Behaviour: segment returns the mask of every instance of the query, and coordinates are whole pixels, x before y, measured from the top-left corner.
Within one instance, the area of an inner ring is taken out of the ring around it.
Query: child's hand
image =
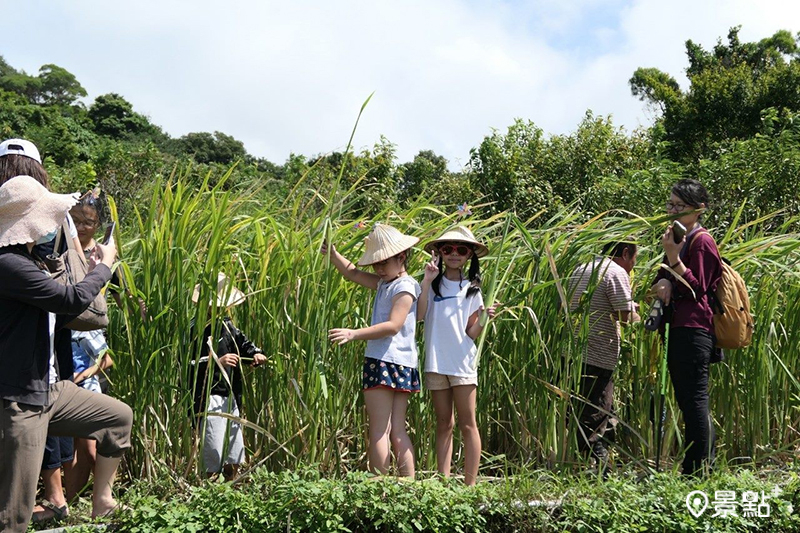
[[[482,305],[479,309],[479,313],[488,315],[489,319],[493,319],[496,316],[498,308],[502,306],[502,303],[496,302],[491,306],[486,308]]]
[[[267,359],[265,355],[259,353],[254,355],[253,360],[253,361],[250,366],[257,367],[267,362]]]
[[[329,341],[342,345],[354,339],[355,330],[351,329],[343,328],[339,328],[335,329],[331,329],[329,332]]]
[[[335,253],[335,245],[327,243],[328,242],[323,242],[320,249],[320,253],[324,255],[328,255],[328,250],[330,247],[330,251],[332,254]]]
[[[239,360],[239,356],[233,353],[229,353],[219,357],[219,361],[222,366],[229,367],[234,367],[238,365]]]
[[[438,276],[439,272],[439,266],[441,258],[434,249],[431,253],[431,260],[426,264],[423,279],[423,283],[430,283]]]

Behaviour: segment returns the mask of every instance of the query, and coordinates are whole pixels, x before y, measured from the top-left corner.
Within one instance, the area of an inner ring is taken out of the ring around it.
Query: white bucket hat
[[[463,226],[458,226],[447,231],[437,239],[426,244],[425,251],[430,253],[434,248],[438,248],[438,244],[447,242],[462,243],[471,245],[474,250],[477,257],[483,257],[488,254],[488,247],[478,241],[470,230]]]
[[[365,239],[365,250],[363,255],[358,261],[358,266],[367,266],[390,258],[410,248],[419,242],[419,238],[403,234],[395,228],[384,224],[376,223],[370,233]]]
[[[78,202],[78,192],[69,195],[52,193],[35,179],[29,176],[16,176],[0,186],[0,247],[34,242],[60,226],[64,221],[69,209]]]
[[[221,272],[218,274],[217,293],[217,298],[216,305],[219,307],[230,307],[239,305],[244,302],[246,297],[244,293],[231,285],[229,286],[229,280],[225,274]],[[199,301],[201,289],[201,284],[197,284],[194,288],[192,298],[193,304]]]
[[[0,157],[8,155],[20,155],[28,157],[35,160],[40,164],[42,163],[40,154],[36,146],[32,142],[21,139],[9,139],[0,143]]]

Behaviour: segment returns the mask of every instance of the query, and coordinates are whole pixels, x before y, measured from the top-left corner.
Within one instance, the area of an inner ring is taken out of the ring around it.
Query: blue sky
[[[206,0],[143,0],[127,3],[87,0],[63,2],[27,0],[5,10],[1,53],[10,64],[34,74],[42,64],[55,63],[73,72],[89,92],[87,103],[100,94],[118,92],[175,137],[193,131],[222,131],[243,141],[249,152],[281,164],[291,152],[311,155],[343,149],[362,101],[375,90],[355,138],[357,148],[371,146],[383,135],[396,144],[400,161],[410,160],[420,150],[431,149],[448,158],[455,170],[468,162],[469,150],[494,128],[503,130],[517,118],[530,119],[550,134],[572,132],[588,108],[629,129],[651,124],[655,113],[630,95],[627,81],[638,66],[653,66],[668,72],[684,83],[684,41],[690,38],[709,48],[734,25],[743,24],[742,39],[757,40],[782,29],[800,32],[800,2],[737,0],[551,0],[539,2],[466,0],[408,0],[400,2],[340,0],[336,2],[251,0],[213,2]]]

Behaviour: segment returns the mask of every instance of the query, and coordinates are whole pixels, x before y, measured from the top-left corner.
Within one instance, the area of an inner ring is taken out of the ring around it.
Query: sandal
[[[60,522],[69,516],[68,506],[66,505],[59,507],[48,500],[44,499],[41,504],[43,511],[33,513],[32,518],[32,522],[37,523],[45,522],[53,520],[53,521]]]
[[[664,307],[663,303],[660,299],[656,299],[652,307],[649,315],[645,321],[644,324],[645,329],[649,331],[655,331],[659,329],[661,324],[664,312]]]

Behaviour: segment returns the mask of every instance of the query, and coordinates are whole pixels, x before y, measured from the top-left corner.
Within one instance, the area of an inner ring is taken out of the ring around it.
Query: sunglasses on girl
[[[470,247],[465,245],[453,245],[447,244],[440,247],[439,250],[442,255],[452,255],[454,252],[461,256],[465,256],[473,250]]]

